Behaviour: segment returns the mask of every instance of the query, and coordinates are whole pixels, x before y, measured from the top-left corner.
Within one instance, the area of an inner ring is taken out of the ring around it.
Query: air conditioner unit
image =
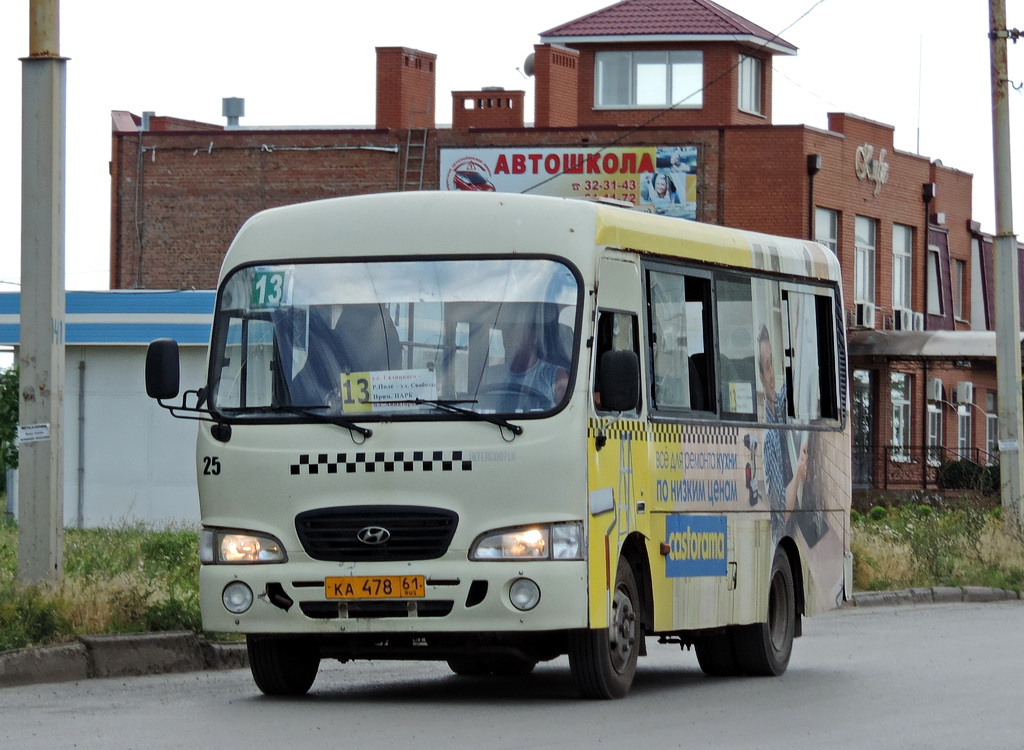
[[[896,330],[905,331],[913,330],[912,326],[913,322],[913,311],[902,309],[894,309],[894,326]]]
[[[936,401],[943,401],[943,381],[939,378],[932,378],[928,380],[927,396],[927,400]]]
[[[974,386],[973,382],[967,381],[961,381],[957,383],[955,398],[955,402],[959,404],[974,404]]]
[[[856,304],[856,325],[861,327],[874,328],[875,324],[875,307],[873,303],[864,302]]]
[[[912,313],[912,330],[919,331],[924,331],[924,313]]]

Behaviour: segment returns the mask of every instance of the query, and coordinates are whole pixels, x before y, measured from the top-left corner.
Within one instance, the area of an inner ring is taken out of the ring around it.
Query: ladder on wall
[[[401,191],[423,190],[426,155],[426,150],[429,128],[421,127],[414,127],[414,123],[430,122],[431,107],[428,103],[427,109],[411,111],[407,134]]]

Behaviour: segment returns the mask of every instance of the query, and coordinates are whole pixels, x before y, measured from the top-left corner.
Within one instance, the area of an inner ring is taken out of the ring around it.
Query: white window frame
[[[855,304],[869,303],[873,305],[876,299],[875,284],[875,262],[877,243],[877,220],[862,216],[857,216],[855,220],[855,259],[854,300]]]
[[[941,405],[936,403],[929,403],[927,407],[927,425],[928,463],[932,466],[937,466],[941,464],[943,456],[942,445],[943,419],[943,413]]]
[[[912,262],[913,228],[905,225],[893,224],[893,267],[892,290],[892,305],[894,310],[912,311],[912,295],[913,285]]]
[[[763,62],[760,58],[748,55],[740,54],[738,70],[738,107],[741,111],[757,115],[763,115]]]
[[[912,376],[904,373],[890,373],[892,421],[891,460],[899,462],[910,462],[911,458],[909,450],[912,430]]]
[[[986,450],[988,454],[986,461],[987,465],[991,465],[998,462],[999,458],[998,433],[998,405],[997,392],[990,390],[986,392]]]
[[[970,454],[972,446],[972,417],[969,406],[960,404],[957,408],[957,448],[958,458],[963,459],[970,459]]]
[[[815,207],[815,241],[829,248],[834,254],[838,255],[838,242],[839,216],[838,211],[825,208]]]
[[[677,109],[701,109],[703,104],[704,70],[703,52],[699,50],[662,50],[658,51],[604,51],[596,53],[594,77],[594,109],[649,109],[671,107]],[[641,103],[650,87],[658,88],[663,82],[664,96]],[[615,101],[608,95],[614,92],[608,87],[614,83],[614,78],[626,91],[615,90]]]

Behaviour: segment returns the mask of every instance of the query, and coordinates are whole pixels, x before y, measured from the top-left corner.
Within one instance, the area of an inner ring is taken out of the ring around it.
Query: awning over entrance
[[[849,353],[850,357],[881,357],[901,359],[957,359],[996,358],[996,333],[992,331],[892,331],[863,329],[848,332]]]

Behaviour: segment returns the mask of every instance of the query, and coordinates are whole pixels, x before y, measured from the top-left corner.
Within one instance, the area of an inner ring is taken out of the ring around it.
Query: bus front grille
[[[394,561],[435,559],[444,555],[454,535],[459,515],[449,510],[416,506],[378,506],[374,505],[318,509],[300,513],[295,520],[297,534],[306,553],[316,560],[343,562],[358,561]]]

